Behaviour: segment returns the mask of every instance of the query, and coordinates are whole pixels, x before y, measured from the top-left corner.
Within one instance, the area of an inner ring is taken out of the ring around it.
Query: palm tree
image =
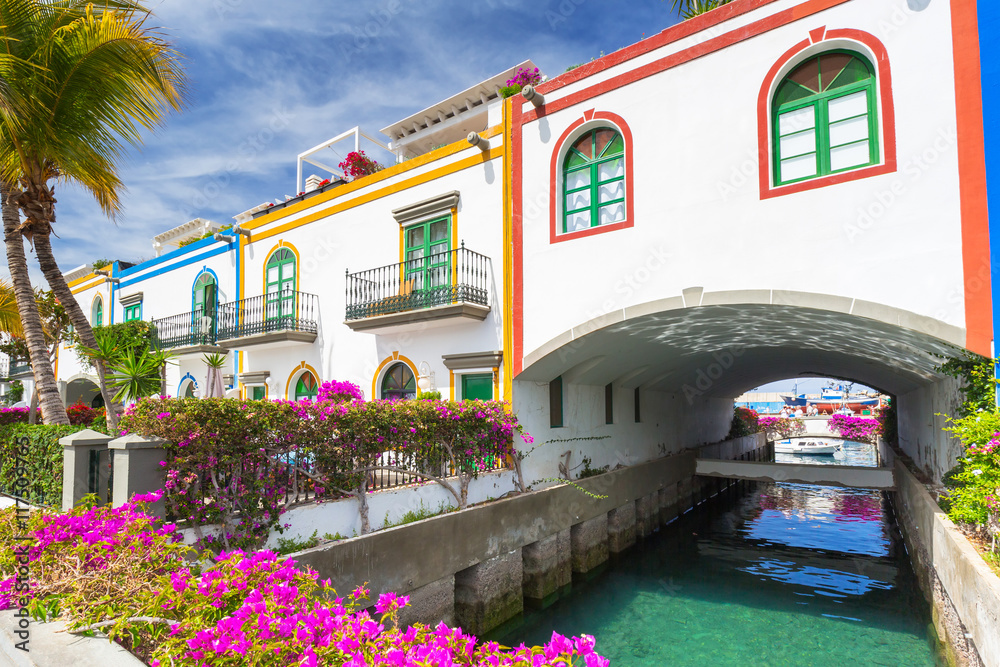
[[[55,296],[66,309],[83,345],[92,348],[98,347],[91,326],[71,292],[52,253],[50,236],[55,219],[55,181],[73,181],[89,191],[112,219],[120,212],[121,182],[116,165],[127,147],[142,144],[142,132],[161,126],[168,111],[180,109],[185,81],[178,55],[156,29],[145,25],[151,13],[136,0],[104,0],[98,8],[82,0],[0,0],[0,53],[31,66],[19,68],[17,77],[4,78],[0,70],[0,95],[7,96],[7,105],[0,104],[0,179],[11,189],[7,202],[16,205],[25,218],[16,230],[34,244],[40,268]],[[96,368],[108,413],[110,426],[118,420],[107,380],[108,367],[98,360]]]
[[[5,334],[18,338],[23,338],[23,330],[21,325],[20,318],[13,286],[0,278],[0,333]]]
[[[29,353],[29,357],[44,422],[54,424],[70,424],[63,402],[58,391],[52,363],[48,354],[43,327],[28,273],[22,237],[18,230],[20,221],[16,205],[10,205],[9,187],[0,179],[0,197],[3,203],[2,214],[6,251],[20,323]]]
[[[717,8],[730,3],[733,0],[672,0],[672,10],[676,10],[682,18],[689,19]]]

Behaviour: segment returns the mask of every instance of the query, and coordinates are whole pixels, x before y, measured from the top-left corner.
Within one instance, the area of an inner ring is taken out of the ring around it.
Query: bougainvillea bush
[[[759,418],[758,423],[760,430],[764,431],[769,440],[784,439],[799,435],[805,432],[805,424],[800,418],[776,417],[765,416]]]
[[[348,153],[344,161],[340,162],[338,166],[349,180],[355,180],[359,178],[373,174],[384,169],[384,166],[368,156],[362,151],[353,151]]]
[[[29,421],[30,408],[26,407],[5,407],[0,409],[0,426],[4,425],[20,423],[27,424]],[[40,409],[36,408],[37,421],[41,423],[41,413]]]
[[[964,452],[957,465],[944,479],[947,491],[942,500],[942,506],[954,522],[980,526],[985,526],[1000,519],[1000,506],[996,503],[1000,493],[1000,415],[995,411],[985,411],[949,421],[947,429],[964,444]]]
[[[320,385],[316,399],[317,402],[323,402],[328,401],[340,403],[358,400],[364,401],[364,394],[359,386],[348,381],[328,381]]]
[[[880,421],[875,418],[860,417],[837,414],[831,417],[829,421],[829,427],[832,432],[847,440],[875,444],[881,429]]]
[[[25,602],[35,619],[63,618],[72,632],[103,631],[155,667],[189,667],[239,665],[279,666],[298,665],[424,667],[428,665],[534,667],[563,666],[608,667],[609,661],[596,653],[593,637],[568,638],[555,634],[545,646],[506,649],[491,641],[477,645],[476,638],[444,624],[399,628],[396,612],[408,604],[408,598],[389,593],[380,595],[373,615],[365,610],[368,592],[362,587],[342,598],[312,570],[295,568],[295,562],[268,551],[222,553],[212,565],[202,569],[190,548],[178,542],[173,525],[160,523],[144,512],[143,502],[158,500],[159,491],[115,509],[79,507],[66,514],[35,512],[25,526],[18,526],[14,508],[0,509],[0,536],[5,544],[13,544],[15,535],[28,535],[32,541],[26,544],[30,591],[16,591],[17,554],[11,549],[0,551],[0,609],[9,609]]]
[[[397,472],[414,483],[432,481],[442,485],[463,509],[468,503],[468,484],[482,472],[508,460],[516,460],[513,439],[516,433],[527,439],[514,417],[498,402],[409,401],[336,402],[242,401],[237,399],[147,398],[128,410],[121,422],[122,432],[161,437],[167,441],[166,504],[172,517],[192,523],[202,544],[225,550],[260,547],[272,528],[279,527],[280,513],[304,491],[321,500],[354,497],[358,500],[363,532],[370,530],[366,494],[375,488],[375,471]],[[200,526],[222,524],[220,536],[199,534]]]

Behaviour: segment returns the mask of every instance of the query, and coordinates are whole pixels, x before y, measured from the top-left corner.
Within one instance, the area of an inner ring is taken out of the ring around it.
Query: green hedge
[[[82,426],[40,425],[12,424],[0,426],[0,492],[21,498],[36,504],[58,507],[61,503],[63,470],[62,447],[57,441],[61,438],[89,427]],[[22,458],[23,471],[17,471],[16,466],[18,461],[17,440],[25,436],[29,442],[27,456]],[[21,475],[27,480],[27,486],[18,480]]]

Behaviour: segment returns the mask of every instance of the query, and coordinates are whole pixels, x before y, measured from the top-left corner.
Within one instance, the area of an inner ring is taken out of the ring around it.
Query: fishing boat
[[[839,440],[788,439],[775,442],[775,453],[806,455],[833,455],[842,450],[841,447],[843,441]]]

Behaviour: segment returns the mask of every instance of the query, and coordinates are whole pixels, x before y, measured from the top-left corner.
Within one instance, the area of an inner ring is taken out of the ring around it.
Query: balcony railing
[[[191,312],[154,320],[151,323],[153,330],[153,340],[154,346],[160,349],[205,345],[213,345],[216,341],[216,328],[218,317],[216,309],[198,309]]]
[[[30,363],[28,360],[15,358],[11,358],[9,361],[8,377],[14,377],[18,375],[32,373]]]
[[[465,248],[463,243],[462,248],[347,275],[346,320],[355,320],[432,307],[467,302],[489,307],[488,282],[489,278],[490,258]]]
[[[217,340],[228,340],[277,331],[293,331],[318,333],[318,297],[312,294],[287,290],[218,305]]]

